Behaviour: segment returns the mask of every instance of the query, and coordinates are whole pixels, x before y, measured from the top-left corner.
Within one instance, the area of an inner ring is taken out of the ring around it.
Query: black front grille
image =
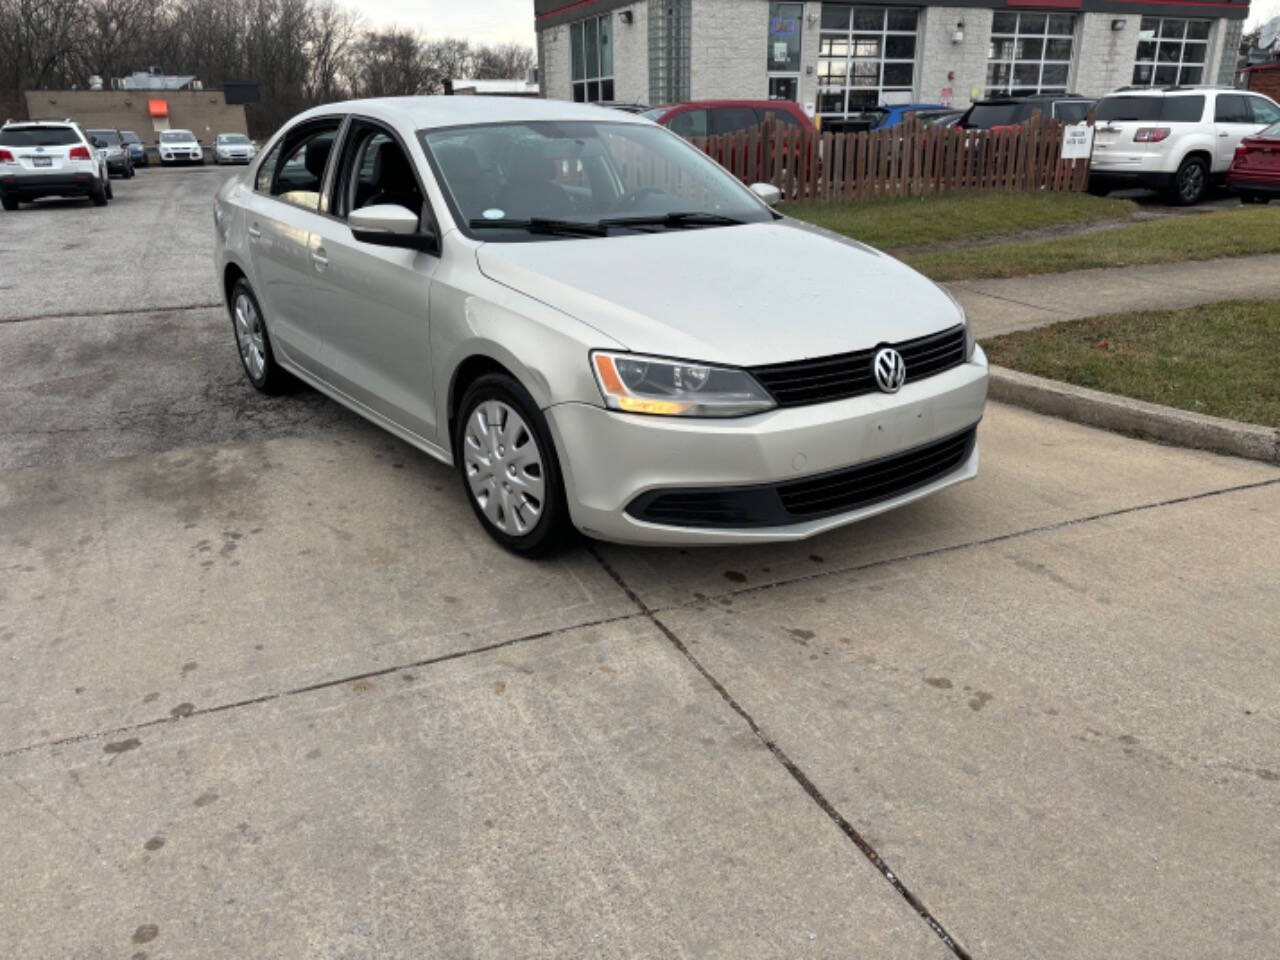
[[[879,347],[821,358],[751,368],[750,372],[769,392],[781,408],[828,402],[875,392],[876,388],[872,367],[873,359]],[[896,348],[904,359],[907,384],[942,372],[964,362],[966,341],[964,325],[958,325],[940,333],[887,345]]]
[[[629,504],[625,512],[638,519],[659,524],[688,527],[735,528],[777,526],[847,512],[887,500],[926,485],[960,467],[970,455],[976,438],[976,425],[963,432],[908,451],[808,478],[774,485],[654,490],[641,495]]]

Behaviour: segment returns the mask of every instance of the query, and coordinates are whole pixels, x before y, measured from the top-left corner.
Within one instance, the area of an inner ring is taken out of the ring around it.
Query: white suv
[[[1212,182],[1223,182],[1240,140],[1280,120],[1280,107],[1267,96],[1231,88],[1171,87],[1167,88],[1126,88],[1105,96],[1096,104],[1097,122],[1089,182],[1090,192],[1100,195],[1124,186],[1139,186],[1169,191],[1176,203],[1188,205],[1200,202]]]
[[[96,206],[104,206],[112,196],[105,155],[92,145],[78,125],[70,121],[33,121],[4,124],[0,129],[0,202],[7,211],[15,211],[21,202],[52,196],[88,196]]]

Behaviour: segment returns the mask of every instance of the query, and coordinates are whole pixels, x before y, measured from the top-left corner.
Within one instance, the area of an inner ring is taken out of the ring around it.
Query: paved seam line
[[[737,588],[720,593],[703,600],[693,600],[659,609],[666,610],[702,604],[723,597],[735,597],[849,573],[860,572],[878,567],[980,547],[1087,523],[1165,507],[1178,505],[1228,494],[1258,489],[1280,484],[1280,476],[1272,479],[1201,492],[1156,502],[1140,504],[1077,518],[1073,518],[981,539],[871,561],[861,564],[818,571],[756,585]]]
[[[975,287],[959,287],[961,291],[975,294],[1051,314],[1067,317],[1072,316],[1069,311],[1044,306],[1040,304],[1035,304],[989,292]]]
[[[630,587],[616,570],[600,555],[594,544],[588,544],[586,549],[643,614],[712,687],[732,710],[743,719],[753,733],[809,797],[863,854],[960,960],[971,960],[971,956],[950,934],[911,890],[907,888],[874,848],[834,806],[808,776],[758,724],[714,675],[695,657],[684,643]]]
[[[91,318],[113,316],[128,316],[161,313],[180,312],[221,307],[222,302],[210,302],[184,305],[175,305],[113,310],[69,312],[22,316],[9,318],[0,318],[0,324],[13,324],[32,321],[77,318]]]
[[[656,614],[695,606],[723,597],[755,593],[791,585],[987,545],[1116,516],[1279,484],[1278,478],[1204,492],[1154,503],[1144,504],[1013,532],[979,540],[871,561],[863,564],[826,570],[719,593],[704,600],[692,600],[651,609],[644,606],[590,545],[587,550],[619,584],[629,598],[640,606],[640,612],[584,622],[372,671],[314,683],[296,688],[196,710],[184,717],[163,717],[128,725],[69,736],[0,751],[0,760],[48,747],[67,745],[176,722],[184,719],[267,702],[405,670],[418,668],[562,634],[574,630],[628,621],[640,617],[652,619],[665,634],[666,627],[656,621]]]
[[[35,743],[0,751],[0,761],[43,748],[63,746],[174,723],[190,718],[209,715],[318,691],[362,680],[380,677],[401,671],[426,667],[560,635],[571,631],[595,627],[638,618],[640,614],[630,613],[579,623],[495,642],[477,647],[453,651],[445,654],[347,676],[320,681],[294,688],[194,710],[187,715],[162,717],[113,728],[68,736],[53,740]]]

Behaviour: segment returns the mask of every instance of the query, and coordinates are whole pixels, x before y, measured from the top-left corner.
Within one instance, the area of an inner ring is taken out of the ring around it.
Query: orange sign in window
[[[149,113],[150,117],[168,117],[168,112],[167,101],[160,99],[152,99],[148,101]]]

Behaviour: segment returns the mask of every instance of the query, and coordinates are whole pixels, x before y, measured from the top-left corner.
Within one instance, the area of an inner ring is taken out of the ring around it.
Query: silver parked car
[[[221,133],[216,136],[214,147],[214,164],[231,163],[247,163],[252,160],[256,152],[256,143],[244,134],[234,133]]]
[[[637,543],[735,543],[804,538],[898,506],[977,475],[976,431],[987,393],[987,364],[956,301],[935,284],[873,249],[775,214],[776,189],[762,184],[749,189],[680,138],[645,119],[588,105],[524,99],[425,97],[348,102],[306,111],[277,133],[246,172],[227,181],[215,197],[216,258],[243,366],[255,388],[275,392],[292,374],[457,470],[480,523],[501,544],[524,555],[549,552],[579,530],[593,537]]]

